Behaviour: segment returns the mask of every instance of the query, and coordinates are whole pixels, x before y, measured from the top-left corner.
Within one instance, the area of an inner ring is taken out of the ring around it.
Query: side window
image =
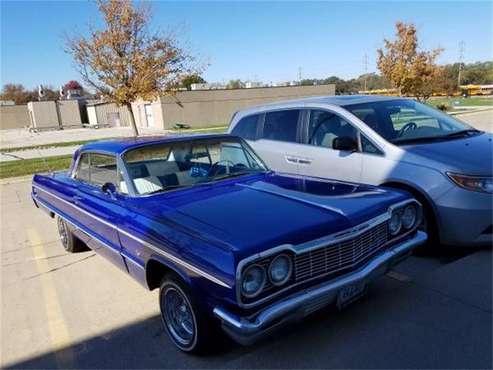
[[[259,119],[259,115],[252,115],[243,118],[238,122],[234,128],[231,133],[244,139],[249,140],[255,140],[257,135],[257,128]]]
[[[116,160],[115,156],[97,154],[93,153],[90,156],[90,183],[101,186],[107,182],[110,182],[118,186],[118,178]]]
[[[119,177],[117,171],[116,158],[113,156],[94,153],[84,153],[79,161],[78,169],[75,176],[77,180],[100,186],[109,181],[119,187]]]
[[[264,139],[288,142],[297,142],[298,122],[299,120],[300,110],[283,110],[285,111],[266,112],[262,136]]]
[[[89,154],[85,153],[84,152],[79,160],[75,178],[81,181],[88,182],[90,181],[89,162]]]
[[[375,154],[383,154],[374,144],[363,135],[361,133],[361,140],[362,152],[366,153]]]
[[[357,141],[357,129],[355,128],[349,123],[335,114],[324,110],[311,110],[308,126],[308,143],[312,145],[325,147],[329,148],[333,148],[333,142],[335,138],[342,137],[349,137]]]

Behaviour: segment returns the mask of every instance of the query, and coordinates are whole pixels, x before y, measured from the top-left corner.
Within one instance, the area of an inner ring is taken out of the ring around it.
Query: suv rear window
[[[259,114],[253,115],[242,118],[235,126],[231,133],[244,139],[249,140],[255,140],[257,136],[257,129],[259,118]]]
[[[266,113],[262,136],[264,139],[288,142],[297,142],[298,123],[299,119],[300,110],[284,110]]]

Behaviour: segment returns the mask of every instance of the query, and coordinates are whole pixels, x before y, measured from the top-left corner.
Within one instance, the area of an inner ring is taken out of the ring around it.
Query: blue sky
[[[302,67],[302,78],[320,78],[336,75],[345,78],[356,77],[364,72],[363,63],[364,53],[369,55],[369,71],[376,71],[375,50],[382,45],[383,37],[393,37],[395,21],[400,20],[416,23],[423,48],[442,47],[446,49],[438,62],[445,63],[456,61],[458,57],[459,41],[465,41],[465,62],[493,60],[493,1],[389,2],[360,1],[322,2],[178,2],[155,1],[153,5],[153,26],[165,30],[179,28],[182,44],[211,65],[205,71],[204,76],[208,81],[221,82],[235,78],[277,82],[297,79],[298,68]],[[100,22],[96,7],[92,1],[1,1],[1,66],[0,83],[12,82],[21,83],[30,88],[40,83],[57,86],[71,79],[80,79],[72,65],[71,58],[63,52],[63,37],[65,33],[86,32],[88,24]]]

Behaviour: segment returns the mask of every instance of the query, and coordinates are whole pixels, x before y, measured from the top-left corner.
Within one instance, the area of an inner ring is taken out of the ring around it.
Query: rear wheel
[[[162,281],[159,294],[161,314],[164,327],[169,337],[172,341],[180,350],[191,353],[200,354],[205,352],[215,340],[215,335],[218,331],[210,317],[199,309],[189,291],[183,282],[173,275],[166,275]]]
[[[67,223],[61,217],[57,216],[57,223],[58,231],[61,243],[64,248],[67,252],[73,253],[86,250],[86,249],[82,242],[77,239],[70,230]]]

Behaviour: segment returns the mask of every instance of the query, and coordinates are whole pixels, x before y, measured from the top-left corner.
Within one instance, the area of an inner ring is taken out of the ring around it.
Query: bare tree
[[[76,36],[67,38],[67,52],[72,55],[77,69],[87,85],[93,88],[107,100],[128,108],[130,112],[132,129],[136,137],[138,133],[131,104],[140,98],[146,100],[152,100],[167,94],[172,94],[184,75],[190,74],[192,70],[191,65],[192,59],[178,44],[177,39],[173,35],[150,31],[149,26],[151,18],[149,8],[142,5],[134,6],[132,0],[97,0],[98,7],[104,21],[104,27],[100,29],[91,29],[90,37]]]

